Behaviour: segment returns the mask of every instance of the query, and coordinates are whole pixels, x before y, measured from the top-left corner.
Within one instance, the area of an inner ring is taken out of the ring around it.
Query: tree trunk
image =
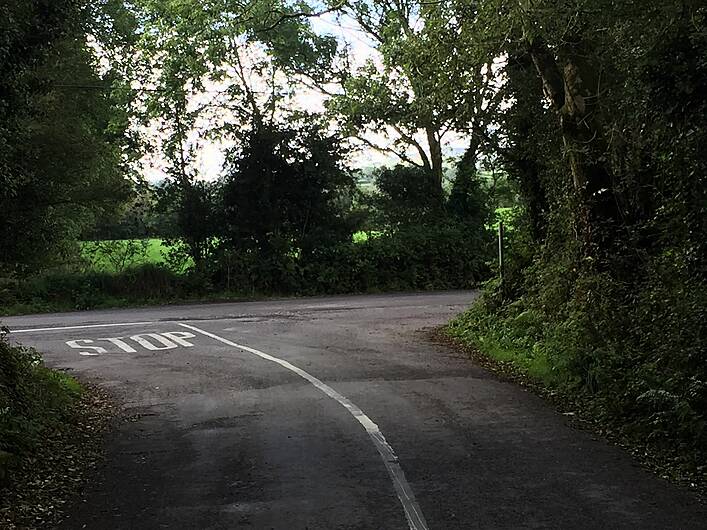
[[[514,110],[509,116],[508,133],[509,149],[499,149],[505,166],[509,171],[509,175],[517,182],[528,214],[533,241],[540,243],[545,239],[547,229],[545,214],[548,209],[548,200],[542,176],[549,170],[532,154],[536,149],[533,133],[545,116],[543,87],[532,59],[527,51],[520,51],[509,54],[508,65],[506,69],[507,81],[510,96],[515,99]]]
[[[443,160],[441,144],[438,133],[438,130],[433,127],[429,126],[425,128],[430,154],[431,173],[434,181],[436,191],[438,192],[440,200],[443,197]]]
[[[556,57],[543,41],[535,41],[528,49],[542,82],[545,93],[560,118],[560,126],[578,202],[578,234],[588,250],[599,243],[596,231],[599,227],[614,223],[619,217],[613,193],[613,179],[607,163],[607,144],[604,137],[598,110],[599,89],[597,68],[587,59],[589,53],[580,42],[563,44]],[[610,237],[611,229],[602,234]]]

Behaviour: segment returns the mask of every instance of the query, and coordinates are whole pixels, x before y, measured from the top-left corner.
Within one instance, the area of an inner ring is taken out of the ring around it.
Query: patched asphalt
[[[707,527],[707,510],[691,495],[641,469],[624,451],[568,426],[566,418],[518,386],[498,379],[448,347],[431,342],[423,331],[439,325],[464,309],[476,295],[473,291],[418,294],[333,297],[85,312],[8,318],[2,321],[12,329],[75,327],[11,334],[11,338],[41,350],[49,366],[70,370],[100,384],[119,399],[132,420],[122,424],[107,441],[107,460],[62,527],[72,529],[239,528],[316,529],[347,528],[386,529],[409,528],[398,491],[372,438],[351,410],[287,367],[196,331],[192,328],[259,351],[304,371],[359,408],[378,427],[390,446],[429,528],[631,528],[682,529]]]

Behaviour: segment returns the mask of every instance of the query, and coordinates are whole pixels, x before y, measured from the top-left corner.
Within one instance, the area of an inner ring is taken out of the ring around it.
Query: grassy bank
[[[491,282],[482,298],[443,329],[443,334],[485,366],[530,388],[554,402],[561,411],[591,430],[630,450],[637,459],[661,475],[705,495],[707,491],[707,467],[705,411],[700,405],[704,398],[704,384],[683,365],[669,365],[663,352],[683,352],[690,353],[689,346],[679,342],[680,338],[694,345],[698,343],[704,310],[698,290],[678,301],[656,296],[649,297],[661,303],[650,307],[633,303],[622,308],[628,322],[633,322],[638,330],[639,314],[645,314],[654,321],[654,335],[640,334],[641,342],[623,327],[623,334],[608,322],[577,311],[562,316],[556,304],[544,312],[525,299],[501,302],[497,282]]]
[[[67,374],[52,370],[44,366],[38,353],[30,349],[9,345],[2,332],[0,336],[0,528],[9,529],[53,528],[60,522],[64,508],[69,504],[85,482],[89,472],[101,458],[103,436],[111,424],[115,411],[111,401],[103,392],[92,386],[85,386]]]
[[[31,349],[9,345],[3,332],[0,336],[0,477],[8,478],[23,459],[37,452],[48,436],[64,428],[83,392],[81,385],[68,375],[51,370],[44,366],[38,353]]]

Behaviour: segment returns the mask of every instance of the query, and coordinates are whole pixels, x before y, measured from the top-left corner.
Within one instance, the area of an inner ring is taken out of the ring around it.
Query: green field
[[[95,270],[107,272],[119,272],[128,268],[148,264],[160,264],[165,263],[168,249],[162,239],[153,238],[142,240],[119,240],[87,241],[81,242],[81,257]]]
[[[81,242],[81,257],[89,266],[93,270],[104,272],[120,272],[128,268],[149,264],[163,264],[167,262],[167,256],[169,249],[161,238],[119,240],[87,241]],[[365,242],[371,237],[375,237],[380,234],[375,232],[371,233],[360,231],[353,234],[353,241],[357,243]]]

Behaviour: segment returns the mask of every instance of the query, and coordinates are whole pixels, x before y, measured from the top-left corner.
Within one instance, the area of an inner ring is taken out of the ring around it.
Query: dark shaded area
[[[532,14],[542,31],[519,40],[505,69],[512,104],[501,119],[509,143],[502,157],[510,178],[516,181],[525,209],[509,233],[505,278],[490,284],[482,301],[453,325],[456,335],[494,357],[509,361],[569,395],[579,396],[608,427],[637,442],[647,453],[671,462],[676,473],[704,482],[707,440],[707,358],[704,354],[707,329],[707,286],[705,244],[707,240],[707,153],[703,147],[707,139],[707,81],[705,7],[691,1],[673,5],[649,1],[641,11],[636,5],[605,4],[605,9],[575,13],[560,6],[552,13]],[[666,20],[660,29],[652,22]]]

